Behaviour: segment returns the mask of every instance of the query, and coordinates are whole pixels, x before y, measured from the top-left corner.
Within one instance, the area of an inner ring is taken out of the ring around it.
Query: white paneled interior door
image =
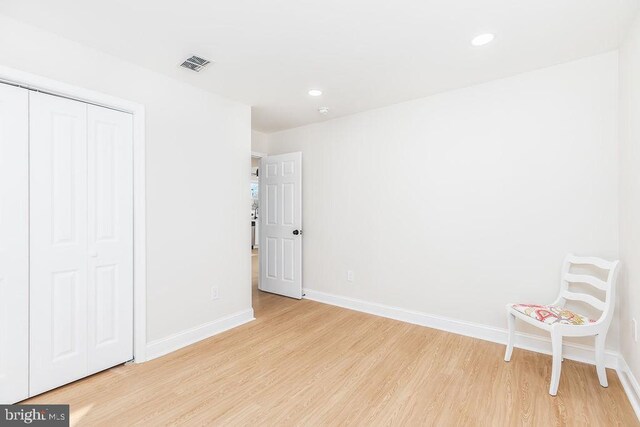
[[[30,326],[30,394],[34,395],[128,360],[132,358],[133,305],[132,272],[132,127],[130,115],[55,96],[30,92]]]
[[[299,299],[302,298],[302,192],[301,184],[302,172],[302,152],[297,152],[261,158],[260,196],[261,200],[261,210],[260,253],[261,261],[259,286],[261,290]]]
[[[88,185],[88,249],[89,254],[88,275],[88,348],[89,372],[94,373],[133,358],[133,185],[132,116],[126,113],[90,105],[88,109]]]
[[[28,90],[0,83],[0,404],[12,403],[28,398],[29,358],[29,332],[28,327],[29,305],[28,299],[29,281],[28,247],[29,242],[28,219]]]
[[[85,376],[88,370],[87,357],[87,132],[87,105],[73,100],[32,92],[30,96],[30,295],[31,314],[30,335],[31,344],[30,394],[37,394]]]

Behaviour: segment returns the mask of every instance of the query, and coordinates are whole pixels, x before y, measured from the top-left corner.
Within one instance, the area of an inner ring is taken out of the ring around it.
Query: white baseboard
[[[626,394],[639,420],[640,420],[640,385],[623,357],[620,356],[617,372]]]
[[[310,289],[304,289],[306,299],[393,319],[471,337],[506,345],[508,335],[506,329],[434,315],[336,295]],[[515,346],[522,349],[552,355],[550,338],[531,334],[517,332]],[[593,347],[572,343],[563,344],[563,358],[595,365],[595,353]],[[618,369],[619,353],[607,350],[605,357],[605,363],[608,368]]]
[[[231,315],[167,337],[147,343],[146,351],[147,361],[157,358],[197,342],[251,321],[255,320],[253,309],[248,309]]]

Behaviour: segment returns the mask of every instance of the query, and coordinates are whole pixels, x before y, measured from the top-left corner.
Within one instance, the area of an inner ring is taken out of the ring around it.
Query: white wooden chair
[[[618,272],[619,261],[610,262],[603,259],[592,257],[580,257],[569,254],[565,259],[562,270],[559,296],[553,304],[549,305],[523,304],[510,304],[506,305],[509,331],[508,342],[505,354],[505,361],[510,361],[513,349],[515,334],[515,318],[520,319],[532,325],[550,332],[551,336],[553,360],[549,394],[553,396],[557,394],[561,370],[562,354],[562,340],[564,336],[576,337],[581,336],[595,336],[596,369],[600,384],[604,387],[608,386],[606,375],[604,357],[606,335],[613,317],[615,302],[615,285]],[[598,320],[592,320],[585,316],[565,308],[567,300],[579,301],[589,304],[602,313]],[[606,282],[589,274],[575,274],[570,272],[572,265],[583,265],[594,266],[607,272]],[[605,293],[604,301],[586,293],[570,291],[569,284],[589,284]]]

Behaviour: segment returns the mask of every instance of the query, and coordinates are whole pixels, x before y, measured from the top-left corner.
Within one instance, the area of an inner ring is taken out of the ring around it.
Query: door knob
[[[294,230],[293,233],[295,235],[297,235],[302,234],[302,230]]]

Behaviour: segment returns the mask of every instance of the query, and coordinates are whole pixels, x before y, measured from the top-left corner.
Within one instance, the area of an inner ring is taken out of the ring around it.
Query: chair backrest
[[[565,257],[562,271],[560,293],[556,304],[564,306],[567,300],[580,301],[590,305],[603,313],[597,321],[609,324],[612,318],[615,304],[615,293],[616,281],[618,273],[619,261],[609,261],[595,257],[581,257],[570,254]],[[606,280],[603,280],[590,274],[577,274],[571,272],[571,265],[578,265],[596,267],[602,270],[606,275]],[[569,289],[570,284],[587,284],[605,293],[604,301],[590,294],[573,291]]]

